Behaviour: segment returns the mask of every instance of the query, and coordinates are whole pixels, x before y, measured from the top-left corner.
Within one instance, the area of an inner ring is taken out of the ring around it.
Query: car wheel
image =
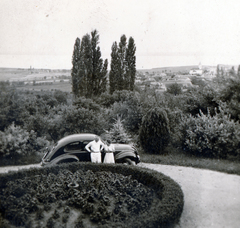
[[[123,164],[132,165],[136,165],[135,161],[134,161],[129,158],[125,158]]]

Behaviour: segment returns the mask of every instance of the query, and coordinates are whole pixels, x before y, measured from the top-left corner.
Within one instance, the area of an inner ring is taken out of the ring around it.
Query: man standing
[[[101,163],[101,150],[102,150],[104,146],[103,142],[99,139],[100,138],[96,136],[94,140],[88,143],[85,148],[87,151],[91,153],[91,161],[94,163]]]

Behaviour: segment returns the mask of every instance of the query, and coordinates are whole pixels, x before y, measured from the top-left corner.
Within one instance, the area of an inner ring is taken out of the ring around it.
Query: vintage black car
[[[51,150],[47,149],[47,151],[42,159],[41,165],[44,166],[50,166],[50,165],[63,163],[81,161],[91,161],[90,154],[85,148],[85,147],[89,142],[94,140],[94,138],[98,135],[86,133],[80,134],[75,134],[67,136],[63,138],[56,143]],[[137,152],[136,148],[128,144],[114,144],[115,150],[114,154],[115,162],[118,163],[130,164],[131,165],[136,164],[140,162],[140,157]],[[105,153],[102,152],[102,161],[104,158]],[[103,143],[105,142],[101,140]]]

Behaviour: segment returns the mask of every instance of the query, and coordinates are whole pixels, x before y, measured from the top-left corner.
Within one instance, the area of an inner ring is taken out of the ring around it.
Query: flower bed
[[[135,167],[120,165],[106,165],[102,164],[98,165],[89,163],[75,163],[47,168],[35,169],[14,173],[6,174],[0,177],[0,197],[1,203],[0,207],[3,225],[31,227],[156,227],[169,226],[177,221],[182,213],[183,205],[183,194],[179,186],[174,181],[160,173],[151,170]]]

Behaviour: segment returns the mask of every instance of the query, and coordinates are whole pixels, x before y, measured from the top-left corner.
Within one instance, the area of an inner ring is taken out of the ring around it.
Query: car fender
[[[66,155],[65,154],[63,155],[62,155],[58,157],[50,162],[52,164],[56,164],[60,162],[61,161],[68,159],[74,159],[76,162],[79,161],[78,157],[74,155],[68,155],[70,154]]]
[[[131,157],[135,159],[136,157],[135,153],[132,151],[122,151],[118,153],[115,155],[115,160],[117,160],[122,159],[127,157]]]

